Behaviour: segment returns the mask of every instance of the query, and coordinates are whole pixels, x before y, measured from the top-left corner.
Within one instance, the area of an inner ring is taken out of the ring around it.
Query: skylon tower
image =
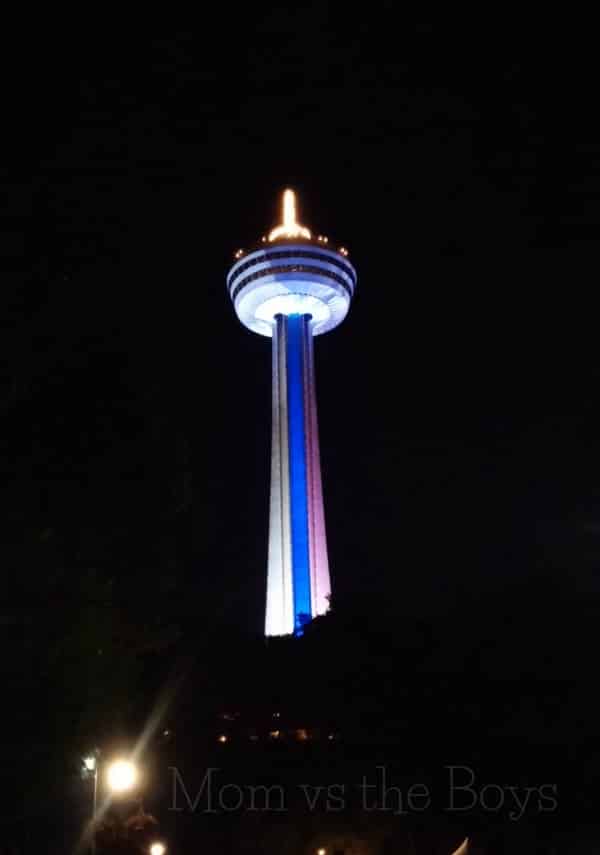
[[[227,278],[227,287],[238,318],[250,330],[272,339],[272,369],[273,377],[270,512],[265,633],[269,637],[302,632],[305,623],[328,610],[331,590],[322,489],[313,350],[313,339],[339,325],[347,315],[356,285],[356,273],[343,246],[334,248],[326,235],[313,236],[309,230],[297,222],[294,191],[286,190],[283,195],[283,221],[254,249],[237,251]]]

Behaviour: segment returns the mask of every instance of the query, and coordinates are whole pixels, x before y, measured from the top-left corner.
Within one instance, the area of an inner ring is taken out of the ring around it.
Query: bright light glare
[[[283,220],[282,224],[274,229],[269,233],[268,240],[271,242],[281,237],[292,238],[302,237],[308,239],[312,238],[309,230],[296,222],[296,210],[295,193],[290,189],[285,189],[283,196]]]
[[[134,787],[138,776],[138,772],[134,764],[129,761],[123,760],[119,760],[112,763],[109,767],[107,773],[107,782],[110,790],[117,793],[124,792]]]
[[[154,842],[151,846],[149,851],[151,855],[165,855],[166,851],[166,846],[161,842]]]
[[[317,855],[326,855],[326,849],[324,848],[319,848],[317,851]]]
[[[85,769],[90,772],[96,770],[96,757],[91,755],[84,758],[83,761]]]

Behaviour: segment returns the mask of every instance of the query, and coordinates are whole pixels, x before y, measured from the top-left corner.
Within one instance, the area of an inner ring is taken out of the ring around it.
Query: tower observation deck
[[[343,246],[334,249],[326,235],[313,236],[309,230],[297,222],[294,191],[286,190],[283,196],[283,222],[268,234],[257,247],[248,251],[238,250],[227,278],[227,287],[238,318],[250,330],[273,339],[272,354],[273,380],[270,511],[265,634],[269,636],[300,634],[305,623],[328,610],[331,591],[322,490],[313,348],[313,338],[338,326],[346,316],[356,288],[356,273]]]

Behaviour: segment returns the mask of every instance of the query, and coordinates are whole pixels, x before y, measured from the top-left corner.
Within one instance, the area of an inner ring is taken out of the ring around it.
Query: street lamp
[[[97,763],[97,759],[95,755],[90,755],[83,758],[84,767],[86,771],[91,773],[96,770]]]
[[[121,794],[134,787],[138,779],[138,769],[130,760],[118,759],[108,764],[106,771],[106,784],[109,791],[114,794]],[[95,838],[95,828],[97,820],[98,806],[98,783],[100,750],[96,750],[83,758],[83,769],[86,776],[93,778],[93,802],[91,827],[92,831],[91,842],[91,852],[95,853],[96,849]]]
[[[110,791],[116,794],[126,792],[134,787],[138,778],[138,769],[131,761],[119,759],[112,762],[108,767],[106,775],[106,779],[107,785]]]
[[[99,750],[95,748],[94,752],[88,755],[83,758],[83,770],[86,777],[92,777],[93,781],[92,825],[91,851],[95,854],[95,843],[94,828],[96,820],[97,810],[98,784],[98,766]]]
[[[150,845],[149,851],[150,855],[164,855],[167,851],[166,845],[163,842],[157,841]]]

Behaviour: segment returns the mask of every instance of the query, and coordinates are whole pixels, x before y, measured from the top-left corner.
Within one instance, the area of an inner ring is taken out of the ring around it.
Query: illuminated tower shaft
[[[330,585],[320,463],[316,396],[314,371],[312,317],[306,314],[279,315],[275,317],[276,328],[273,335],[273,395],[270,514],[266,620],[265,627],[267,636],[301,631],[303,624],[315,616],[325,613],[329,608]]]
[[[287,189],[283,199],[283,223],[271,231],[261,244],[247,252],[239,249],[227,277],[228,292],[238,318],[247,329],[273,340],[273,393],[270,513],[265,633],[270,637],[302,632],[303,625],[312,618],[325,613],[329,607],[330,584],[322,492],[313,355],[313,338],[337,327],[347,315],[356,288],[356,272],[344,247],[332,248],[325,236],[313,238],[309,230],[296,221],[294,193]]]

